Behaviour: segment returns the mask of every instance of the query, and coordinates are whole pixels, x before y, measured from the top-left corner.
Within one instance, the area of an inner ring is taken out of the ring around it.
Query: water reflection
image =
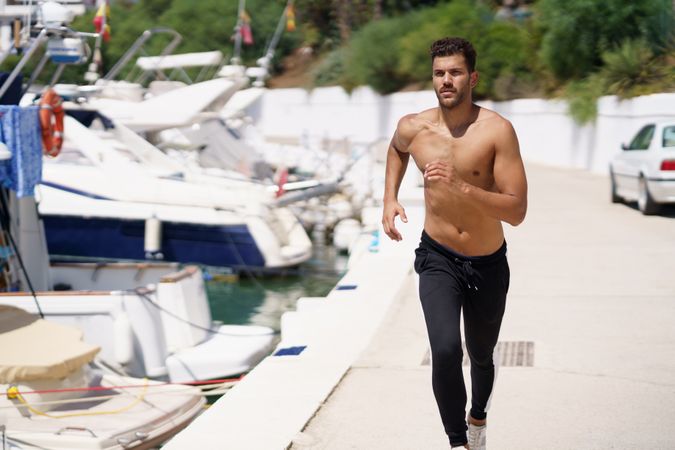
[[[280,327],[280,317],[285,311],[294,310],[297,299],[301,297],[324,296],[335,286],[346,270],[347,257],[338,253],[333,247],[315,244],[313,257],[292,273],[281,276],[254,278],[244,275],[236,282],[210,281],[206,283],[213,319],[229,324],[251,324],[268,326],[278,331]]]

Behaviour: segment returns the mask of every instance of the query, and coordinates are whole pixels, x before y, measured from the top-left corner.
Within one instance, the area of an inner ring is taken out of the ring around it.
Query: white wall
[[[620,151],[620,143],[629,141],[633,134],[645,123],[657,120],[675,120],[675,93],[649,95],[623,101],[611,96],[601,98],[598,104],[598,118],[592,125],[579,126],[568,116],[566,102],[558,100],[524,99],[501,102],[482,102],[483,106],[493,109],[512,121],[519,137],[523,157],[527,161],[563,167],[586,169],[596,173],[606,173],[611,156]],[[254,120],[266,137],[298,139],[302,135],[312,140],[346,138],[355,143],[366,143],[390,138],[400,117],[409,113],[418,112],[436,105],[434,91],[403,92],[382,97],[367,87],[358,88],[349,94],[339,87],[327,87],[307,91],[303,89],[288,89],[268,90],[257,106],[250,111]]]

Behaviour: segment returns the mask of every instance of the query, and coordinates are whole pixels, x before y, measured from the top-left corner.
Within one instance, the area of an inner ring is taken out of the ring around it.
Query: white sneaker
[[[479,426],[468,423],[468,444],[470,450],[486,450],[486,425]]]

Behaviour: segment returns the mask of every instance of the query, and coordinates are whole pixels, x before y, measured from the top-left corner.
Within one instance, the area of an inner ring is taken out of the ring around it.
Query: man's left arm
[[[527,209],[527,184],[523,161],[520,153],[518,140],[514,129],[510,122],[504,120],[495,131],[495,156],[493,173],[497,192],[487,191],[467,183],[463,183],[462,190],[472,203],[487,215],[515,226],[519,225],[524,220]]]

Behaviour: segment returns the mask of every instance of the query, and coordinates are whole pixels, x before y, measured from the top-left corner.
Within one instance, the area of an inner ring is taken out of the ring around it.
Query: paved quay
[[[633,207],[609,203],[608,178],[579,171],[527,166],[530,190],[528,215],[521,227],[506,229],[512,280],[500,341],[534,342],[534,363],[532,367],[501,367],[489,416],[488,449],[675,449],[675,297],[675,216],[670,209],[662,216],[644,217]],[[449,449],[431,391],[429,365],[422,365],[428,344],[413,276],[405,286],[405,293],[393,304],[373,340],[302,432],[295,437],[291,449],[388,449]],[[417,232],[408,231],[404,238],[418,240]]]
[[[494,450],[619,449],[675,449],[675,272],[675,213],[671,210],[662,216],[644,217],[632,206],[610,204],[608,178],[578,171],[528,165],[530,200],[527,220],[517,228],[506,227],[512,279],[500,341],[530,343],[534,356],[530,367],[501,367],[489,416],[488,447]],[[359,286],[354,290],[333,290],[325,299],[306,299],[298,303],[298,312],[287,316],[283,347],[307,346],[302,355],[268,357],[236,386],[166,446],[165,450],[197,449],[308,450],[362,449],[367,450],[431,450],[448,448],[431,390],[430,367],[425,361],[428,345],[412,267],[413,253],[421,231],[422,208],[414,197],[401,199],[411,220],[401,227],[405,241],[396,244],[383,237],[379,253],[366,253],[339,284]]]

